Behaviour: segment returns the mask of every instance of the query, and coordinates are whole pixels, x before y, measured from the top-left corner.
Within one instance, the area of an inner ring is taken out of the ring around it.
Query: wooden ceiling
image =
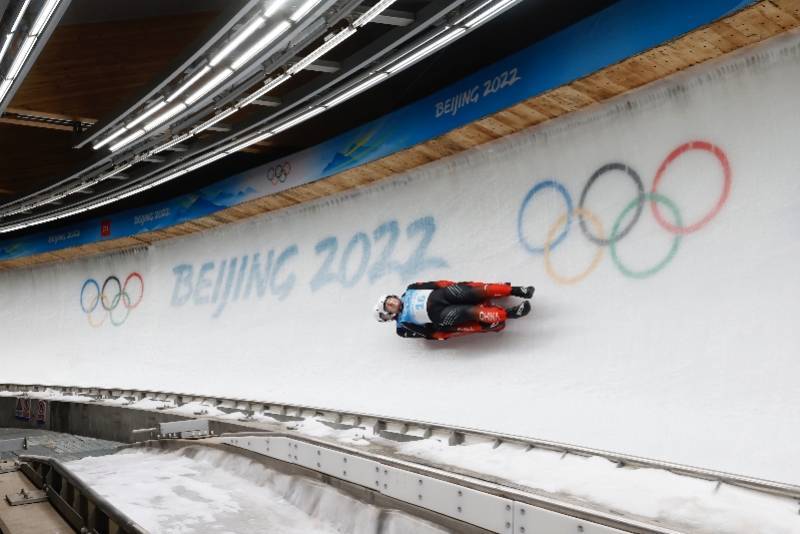
[[[56,29],[9,106],[9,111],[34,115],[57,116],[91,122],[114,112],[159,79],[175,57],[207,30],[221,11],[211,11],[89,23],[61,24]],[[78,151],[72,148],[77,138],[75,133],[68,128],[56,129],[30,122],[25,124],[5,116],[0,119],[0,203],[28,194],[43,186],[52,183],[91,157],[91,148]],[[73,5],[81,8],[81,0],[74,0]]]

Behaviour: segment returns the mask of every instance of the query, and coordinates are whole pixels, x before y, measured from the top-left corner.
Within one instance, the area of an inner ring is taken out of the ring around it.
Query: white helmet
[[[374,310],[376,318],[379,322],[386,322],[395,319],[397,315],[396,313],[391,313],[386,311],[384,307],[386,301],[389,297],[393,297],[397,298],[396,295],[387,294],[380,297],[378,301],[375,306]]]

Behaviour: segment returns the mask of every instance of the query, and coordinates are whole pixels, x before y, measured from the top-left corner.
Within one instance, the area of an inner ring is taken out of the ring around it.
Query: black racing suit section
[[[478,282],[468,282],[433,281],[410,284],[406,290],[433,290],[429,296],[426,305],[426,310],[432,322],[422,325],[405,322],[397,322],[397,334],[404,338],[446,339],[454,335],[484,331],[498,331],[504,327],[505,315],[504,311],[491,322],[486,322],[481,312],[491,312],[497,308],[484,307],[489,298],[507,296],[510,292],[510,284],[486,284]]]

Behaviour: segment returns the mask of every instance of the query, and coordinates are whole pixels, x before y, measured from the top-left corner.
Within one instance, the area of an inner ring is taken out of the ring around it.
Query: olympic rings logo
[[[279,183],[285,183],[289,176],[292,170],[291,163],[287,161],[281,164],[275,165],[269,168],[266,175],[267,179],[276,187]]]
[[[82,310],[86,315],[91,326],[97,328],[103,325],[107,318],[113,326],[121,326],[128,319],[130,312],[140,304],[144,295],[144,284],[142,276],[136,272],[131,272],[123,282],[116,276],[109,276],[101,285],[95,280],[90,278],[83,283],[80,294],[80,305]]]
[[[563,184],[551,179],[539,182],[530,189],[524,199],[517,217],[517,227],[520,243],[530,254],[543,255],[545,270],[555,282],[566,285],[575,284],[584,279],[597,268],[604,254],[604,248],[608,247],[613,261],[618,270],[627,277],[640,279],[649,277],[665,268],[674,258],[683,237],[699,230],[715,218],[727,201],[730,194],[732,175],[728,158],[722,149],[706,141],[695,140],[681,145],[674,149],[658,167],[650,191],[646,193],[643,183],[638,173],[627,164],[616,162],[604,165],[593,173],[583,188],[577,207],[574,207],[572,198]],[[688,152],[697,150],[707,152],[715,157],[723,172],[723,185],[721,194],[713,208],[700,219],[685,225],[679,208],[672,200],[657,191],[668,167],[677,159]],[[647,202],[658,225],[674,236],[671,247],[663,259],[648,268],[636,270],[625,265],[620,258],[618,251],[618,243],[627,236],[640,219]],[[633,181],[638,193],[622,210],[614,221],[610,234],[607,238],[599,218],[585,207],[587,195],[592,186],[604,175],[613,171],[622,171]],[[525,212],[532,198],[540,192],[551,188],[563,198],[567,210],[548,228],[544,244],[538,246],[529,242],[524,233],[523,220]],[[584,236],[598,247],[587,268],[573,276],[566,276],[555,271],[552,260],[552,251],[567,238],[575,218]],[[663,215],[662,208],[671,215],[671,222]],[[627,224],[622,223],[629,217]]]

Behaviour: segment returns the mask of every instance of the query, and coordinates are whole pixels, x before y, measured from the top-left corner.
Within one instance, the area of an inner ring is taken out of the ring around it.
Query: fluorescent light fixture
[[[58,6],[61,0],[47,0],[47,1],[40,12],[29,34],[33,36],[38,36],[42,31]]]
[[[184,102],[180,102],[165,112],[143,126],[145,131],[150,131],[157,127],[161,125],[170,119],[183,111],[188,107]]]
[[[224,59],[243,42],[262,26],[264,25],[265,21],[264,17],[259,16],[247,26],[218,53],[213,57],[209,63],[209,65],[213,67],[219,64]]]
[[[226,152],[221,152],[205,159],[186,168],[175,171],[155,181],[137,188],[121,194],[114,198],[117,200],[125,198],[152,188],[181,176],[199,168],[210,164],[228,155]]]
[[[218,160],[227,156],[228,154],[224,151],[213,156],[200,161],[200,162],[196,163],[185,169],[186,173],[193,171],[201,167],[206,166]]]
[[[397,0],[382,0],[369,9],[353,23],[354,28],[359,28],[370,22]]]
[[[325,106],[318,106],[272,129],[272,133],[276,134],[294,126],[311,118],[323,112],[327,109]]]
[[[325,106],[329,108],[337,105],[360,93],[381,82],[390,76],[387,72],[381,72],[365,80],[337,96],[331,100],[325,103]]]
[[[76,193],[84,190],[96,184],[99,181],[88,181],[82,183],[78,186],[70,190],[69,193]],[[34,206],[37,207],[39,206]]]
[[[185,98],[186,105],[192,105],[222,83],[234,73],[230,68],[226,68],[217,74],[186,99]]]
[[[301,19],[318,4],[321,0],[307,0],[290,16],[291,22],[297,22]]]
[[[115,144],[110,146],[110,151],[114,152],[115,151],[124,146],[137,139],[146,133],[146,129],[140,129],[127,136]]]
[[[110,136],[106,138],[102,141],[92,146],[95,151],[96,150],[104,146],[111,141],[117,138],[126,132],[126,128],[123,127],[119,130]]]
[[[45,199],[24,207],[20,209],[2,214],[5,216],[13,215],[31,210],[54,202],[62,199],[70,195],[84,190],[102,181],[117,175],[133,166],[133,163],[127,163],[110,171],[96,179],[91,179],[84,182],[75,187],[63,192],[56,193]]]
[[[27,36],[25,40],[20,48],[14,61],[11,66],[7,75],[7,78],[13,80],[16,78],[30,54],[36,42],[37,38],[33,36]]]
[[[151,188],[169,181],[174,179],[187,173],[189,171],[185,169],[181,169],[181,170],[174,172],[147,185],[136,190],[128,192],[117,198],[125,198],[132,195]]]
[[[29,5],[31,0],[25,0],[10,30],[10,33],[15,33],[18,28],[25,13]]]
[[[459,37],[466,32],[466,28],[456,28],[417,50],[412,52],[399,62],[386,69],[389,73],[394,74],[406,68],[412,64],[424,58],[438,50]]]
[[[167,105],[167,101],[161,101],[154,106],[125,126],[128,129],[130,129],[142,122],[151,116],[156,113]]]
[[[226,148],[225,151],[226,153],[231,154],[248,147],[258,143],[274,135],[274,132],[268,131],[256,137],[239,143],[230,148]]]
[[[13,82],[13,80],[3,80],[0,84],[0,103],[4,99],[10,88]]]
[[[469,28],[472,28],[485,22],[497,15],[519,0],[502,0],[495,5],[473,19],[469,20],[465,25]]]
[[[237,70],[249,61],[260,52],[279,37],[283,33],[292,25],[287,21],[281,21],[278,25],[271,29],[268,33],[252,46],[231,64],[231,67],[235,70]]]
[[[2,62],[2,60],[6,53],[8,49],[13,37],[13,33],[8,33],[5,37],[3,45],[0,48],[0,62]]]
[[[285,4],[287,0],[274,0],[264,13],[264,17],[268,18],[272,16],[276,12]]]
[[[167,98],[167,102],[172,102],[180,95],[193,85],[201,78],[211,71],[211,67],[207,65],[201,69],[179,88]]]
[[[10,227],[0,229],[0,233],[7,233],[33,226],[50,222],[73,216],[87,211],[101,207],[134,195],[178,177],[191,171],[214,162],[229,154],[222,152],[199,162],[188,168],[177,171],[149,184],[142,186],[136,188],[111,198],[106,199],[78,208],[45,218],[23,223]],[[74,191],[82,190],[97,182],[90,182],[92,183],[83,184]],[[27,211],[32,208],[29,207],[17,212]],[[60,198],[67,195],[63,195],[62,197],[52,198],[51,201]],[[116,172],[121,172],[122,168]]]
[[[209,128],[231,115],[237,112],[239,108],[233,107],[227,110],[220,113],[198,126],[191,130],[191,134],[196,135],[196,134]]]
[[[325,54],[333,48],[355,33],[357,30],[351,27],[347,27],[338,33],[330,37],[326,42],[293,66],[288,70],[288,74],[292,75],[302,70]]]
[[[282,74],[276,78],[271,79],[261,88],[240,102],[238,107],[243,107],[249,105],[256,100],[268,92],[281,84],[290,78],[290,75],[286,74]]]
[[[478,13],[488,6],[495,2],[497,0],[486,0],[478,4],[480,5],[475,6],[453,23],[454,27],[460,25],[466,20]]]
[[[149,155],[154,155],[169,149],[179,144],[192,136],[189,132],[178,137],[173,139],[162,145],[153,150]]]

